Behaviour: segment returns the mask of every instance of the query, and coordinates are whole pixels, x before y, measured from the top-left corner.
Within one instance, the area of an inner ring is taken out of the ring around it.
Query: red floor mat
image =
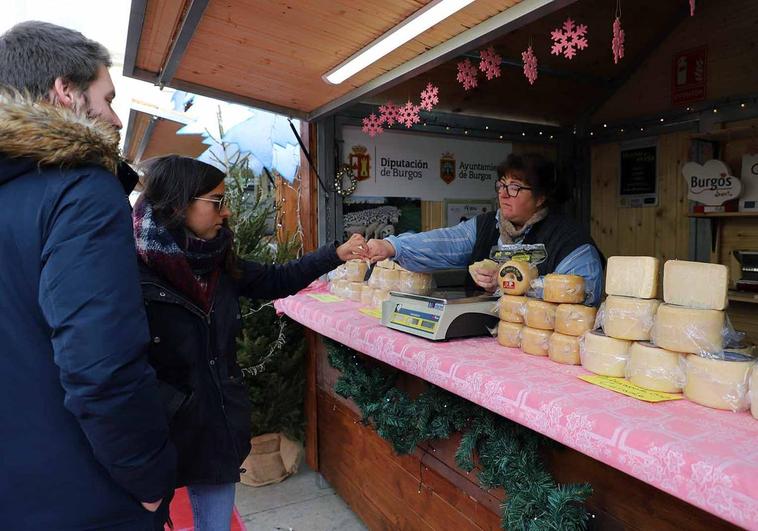
[[[191,506],[186,488],[176,489],[174,497],[170,505],[170,512],[174,527],[174,531],[194,531],[194,526]],[[231,531],[244,531],[247,529],[235,507],[231,522]],[[168,526],[164,529],[169,530]]]

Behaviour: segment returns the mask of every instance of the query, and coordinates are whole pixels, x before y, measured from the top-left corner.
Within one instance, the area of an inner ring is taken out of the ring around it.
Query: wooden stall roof
[[[196,158],[209,147],[202,143],[203,137],[195,134],[185,135],[177,135],[176,133],[187,124],[187,120],[180,116],[169,116],[167,112],[145,106],[135,106],[130,110],[129,125],[126,132],[127,136],[125,140],[124,154],[127,161],[135,164],[153,157],[171,154],[178,154]]]
[[[263,108],[306,119],[316,118],[415,75],[476,46],[570,4],[576,0],[477,0],[339,85],[330,85],[321,78],[324,74],[428,4],[431,0],[332,0],[328,1],[290,0],[133,0],[130,19],[124,70],[125,75],[200,94]]]

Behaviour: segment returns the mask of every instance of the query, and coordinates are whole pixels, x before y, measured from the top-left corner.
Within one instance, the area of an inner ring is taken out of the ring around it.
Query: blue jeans
[[[188,485],[188,491],[193,513],[195,531],[229,531],[233,512],[235,496],[235,483],[213,485]]]

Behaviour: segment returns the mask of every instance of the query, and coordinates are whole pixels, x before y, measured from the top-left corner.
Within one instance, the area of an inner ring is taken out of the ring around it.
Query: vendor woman
[[[602,296],[603,270],[601,255],[588,233],[574,219],[556,211],[561,201],[555,168],[552,162],[538,154],[512,155],[498,169],[499,179],[495,186],[498,197],[499,210],[482,214],[455,226],[414,234],[389,237],[383,240],[372,239],[368,243],[372,261],[391,258],[410,271],[429,271],[437,269],[462,268],[489,257],[493,245],[513,243],[534,244],[543,243],[548,256],[538,267],[540,276],[552,273],[580,275],[584,278],[587,292],[586,304],[598,305]],[[497,287],[497,271],[477,270],[472,277],[467,277],[467,288],[475,288],[474,283],[487,292],[494,292]]]

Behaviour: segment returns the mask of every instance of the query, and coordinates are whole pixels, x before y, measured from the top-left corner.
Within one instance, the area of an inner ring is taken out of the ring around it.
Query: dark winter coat
[[[220,275],[209,314],[205,312],[142,263],[141,268],[143,292],[151,334],[150,360],[157,373],[166,410],[170,423],[171,438],[178,451],[177,486],[192,484],[219,484],[239,481],[240,465],[250,450],[250,401],[236,357],[236,338],[241,334],[240,296],[258,299],[275,299],[295,293],[323,274],[341,264],[333,243],[285,265],[263,265],[251,262],[241,262],[242,276],[238,281],[224,271]]]
[[[0,95],[0,339],[0,528],[14,531],[47,529],[64,530],[102,529],[130,531],[153,528],[153,517],[138,501],[154,501],[169,493],[174,481],[175,454],[160,403],[154,371],[147,362],[148,329],[141,297],[128,202],[115,175],[118,135],[112,128],[59,109]]]

